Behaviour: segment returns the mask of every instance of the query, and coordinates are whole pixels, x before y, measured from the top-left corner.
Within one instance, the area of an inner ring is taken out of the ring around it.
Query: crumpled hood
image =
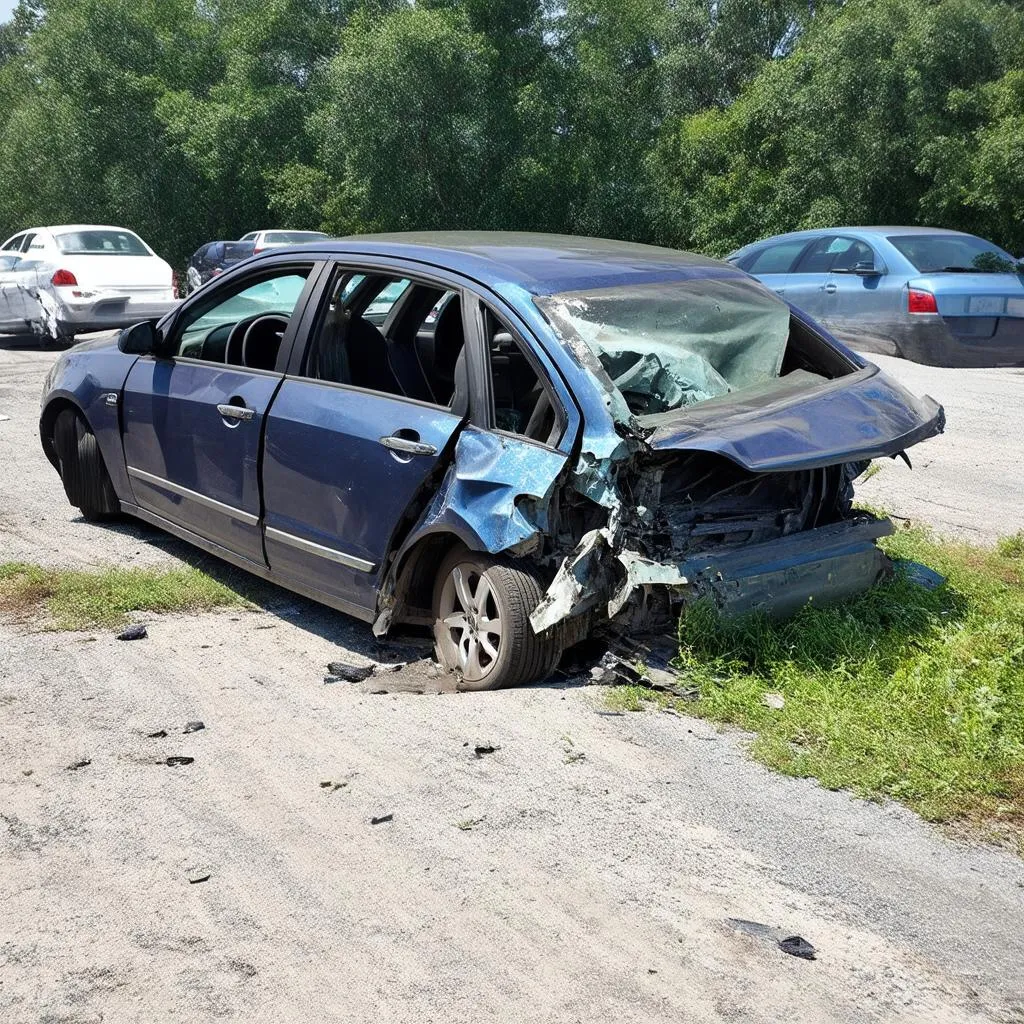
[[[809,469],[894,455],[944,430],[944,409],[930,397],[916,398],[872,364],[854,373],[831,381],[798,372],[764,387],[754,388],[651,418],[644,424],[655,428],[645,440],[655,451],[690,450],[721,454],[751,472]]]

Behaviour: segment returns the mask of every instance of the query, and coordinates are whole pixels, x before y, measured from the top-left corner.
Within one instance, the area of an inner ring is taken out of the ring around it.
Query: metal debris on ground
[[[73,771],[89,766],[91,763],[91,759],[83,759],[66,766],[66,770]]]
[[[383,815],[372,817],[370,821],[371,825],[376,825],[393,821],[394,813],[388,813]]]
[[[125,629],[116,636],[116,640],[127,641],[146,639],[148,635],[147,627],[143,624],[134,624]]]
[[[173,755],[167,757],[165,761],[166,765],[174,767],[179,766],[184,766],[192,764],[195,759],[189,756]]]
[[[592,682],[597,685],[634,685],[665,693],[685,701],[700,700],[699,688],[686,686],[680,671],[672,664],[678,653],[678,645],[675,636],[664,634],[640,639],[623,635],[607,637],[607,650],[590,670]]]
[[[783,929],[777,928],[758,922],[741,919],[728,918],[728,923],[736,930],[751,936],[768,940],[774,942],[781,950],[789,955],[803,959],[812,960],[816,959],[816,948],[801,936],[791,934]]]
[[[203,722],[199,720],[195,720],[187,722],[183,730],[183,734],[187,734],[199,731],[204,730],[205,726]]]
[[[339,661],[333,661],[328,664],[329,675],[324,678],[324,683],[331,683],[342,681],[356,683],[361,682],[369,678],[375,672],[375,665],[359,666]]]

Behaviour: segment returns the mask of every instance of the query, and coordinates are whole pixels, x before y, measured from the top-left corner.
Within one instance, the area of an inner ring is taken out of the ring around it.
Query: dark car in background
[[[860,351],[900,356],[922,363],[948,367],[1024,366],[1024,279],[1019,261],[993,243],[967,233],[923,227],[841,227],[802,231],[763,239],[733,252],[726,258],[831,330],[837,337]]]
[[[190,259],[186,271],[186,295],[194,291],[210,280],[236,264],[252,256],[255,250],[255,243],[251,241],[234,241],[220,240],[206,243],[197,250]]]
[[[127,512],[265,578],[373,623],[379,635],[399,623],[432,628],[439,662],[473,690],[533,681],[552,671],[563,650],[599,628],[633,632],[671,630],[683,603],[705,598],[727,612],[791,612],[803,604],[858,594],[892,570],[876,541],[893,530],[889,521],[852,507],[852,482],[873,458],[895,455],[944,429],[943,410],[930,398],[916,398],[740,270],[721,262],[673,250],[586,238],[504,233],[437,233],[341,239],[268,252],[229,270],[165,317],[74,348],[57,359],[43,388],[41,442],[71,501],[88,519]]]

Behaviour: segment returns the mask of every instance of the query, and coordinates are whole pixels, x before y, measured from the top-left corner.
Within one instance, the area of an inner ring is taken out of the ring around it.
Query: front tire
[[[108,474],[95,436],[83,419],[74,409],[64,409],[57,417],[54,424],[53,442],[58,458],[61,479],[69,502],[80,510],[85,520],[96,521],[108,518],[119,513],[120,505]]]
[[[555,668],[563,652],[558,630],[550,630],[540,636],[534,633],[529,618],[542,597],[544,588],[535,574],[508,561],[489,558],[459,547],[447,556],[440,568],[433,603],[435,650],[442,667],[456,674],[466,690],[478,690],[504,688],[541,680]]]

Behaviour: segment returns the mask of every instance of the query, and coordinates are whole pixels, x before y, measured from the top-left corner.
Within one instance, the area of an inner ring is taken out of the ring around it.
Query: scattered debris
[[[477,758],[494,753],[502,748],[497,745],[484,743],[486,744],[477,744],[474,748],[474,753]]]
[[[331,780],[324,780],[319,783],[321,789],[326,789],[333,793],[340,789],[348,786],[348,781],[342,781],[338,782]]]
[[[728,923],[737,930],[746,934],[774,942],[781,950],[789,955],[808,960],[816,959],[816,948],[801,936],[791,934],[780,928],[775,928],[759,922],[729,918]]]
[[[575,750],[567,750],[565,755],[564,762],[567,764],[572,764],[581,762],[586,760],[586,755],[584,752]]]
[[[364,681],[374,673],[376,665],[372,664],[368,666],[360,666],[338,661],[333,661],[328,664],[328,671],[330,675],[324,678],[324,683],[333,683],[339,681],[343,681],[356,683]]]
[[[33,769],[24,769],[26,770],[22,770],[22,774],[27,777],[31,776],[33,773]]]
[[[371,825],[376,825],[393,821],[394,813],[388,813],[383,815],[372,817],[370,821]]]
[[[167,757],[165,762],[167,765],[172,767],[189,765],[193,763],[195,759],[189,756],[172,755]]]
[[[918,562],[905,559],[895,559],[893,563],[895,571],[909,581],[927,590],[933,591],[946,584],[946,578],[934,570]]]
[[[484,819],[480,818],[478,819],[466,819],[455,824],[457,828],[463,831],[470,831],[478,825],[482,823]]]
[[[127,641],[146,639],[148,635],[147,627],[142,623],[129,626],[116,636],[116,640]]]
[[[183,734],[188,734],[206,729],[204,723],[200,720],[188,721],[183,730]]]
[[[186,875],[189,884],[198,884],[208,881],[212,875],[211,871],[202,867],[201,869],[190,869]]]
[[[782,710],[785,705],[785,699],[783,695],[775,692],[767,692],[762,694],[761,699],[762,704],[774,710]]]
[[[147,738],[154,739],[159,739],[166,738],[168,734],[165,730],[161,729],[154,732],[147,734]]]
[[[67,766],[65,770],[75,771],[88,766],[91,765],[91,759],[82,759]]]

